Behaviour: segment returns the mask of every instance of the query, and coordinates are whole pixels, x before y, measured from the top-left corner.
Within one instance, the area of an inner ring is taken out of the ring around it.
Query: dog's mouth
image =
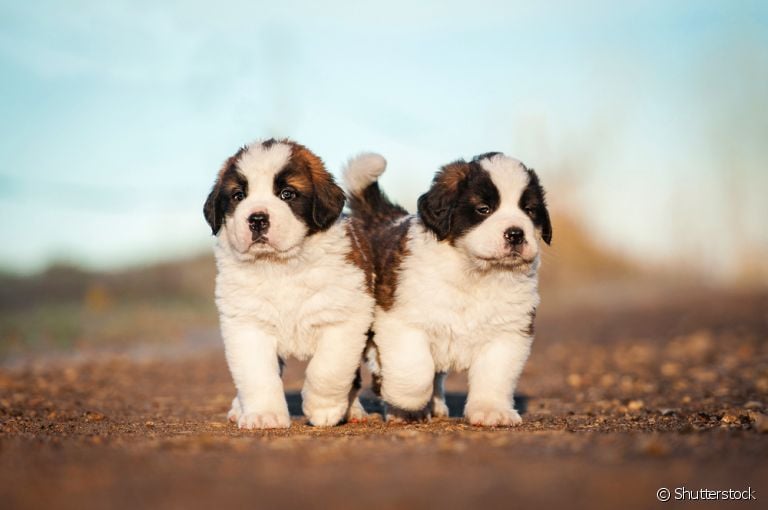
[[[286,248],[278,246],[271,242],[269,237],[265,235],[254,236],[246,251],[248,255],[257,259],[273,259],[277,261],[291,258],[296,255],[300,250],[300,245],[291,246]]]
[[[489,263],[516,264],[520,264],[531,263],[534,261],[523,258],[519,252],[511,252],[499,257],[489,257],[477,256],[476,258]]]
[[[259,253],[267,251],[275,251],[276,249],[270,242],[269,238],[265,235],[254,235],[246,251],[253,253]]]
[[[517,252],[513,252],[501,257],[476,257],[479,262],[487,267],[501,269],[517,271],[528,271],[535,261],[535,257],[532,259],[523,258],[521,254]]]

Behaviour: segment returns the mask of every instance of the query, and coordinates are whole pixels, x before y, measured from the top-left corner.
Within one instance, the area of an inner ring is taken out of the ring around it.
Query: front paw
[[[465,411],[465,416],[470,424],[478,426],[514,426],[522,423],[522,419],[517,411],[509,407],[504,407],[479,404],[481,405],[468,405]]]
[[[227,415],[227,420],[233,423],[238,423],[242,414],[242,408],[239,401],[239,397],[235,396],[232,402],[231,408]]]
[[[265,429],[290,428],[290,416],[287,414],[268,412],[257,413],[242,413],[237,422],[240,429],[245,429],[249,430],[256,429]]]
[[[304,412],[308,419],[311,425],[321,427],[330,427],[338,424],[345,418],[347,411],[347,402],[339,405],[325,406],[306,406]]]
[[[450,411],[444,399],[438,398],[433,398],[432,403],[431,402],[432,408],[431,413],[433,418],[445,418],[449,417]]]

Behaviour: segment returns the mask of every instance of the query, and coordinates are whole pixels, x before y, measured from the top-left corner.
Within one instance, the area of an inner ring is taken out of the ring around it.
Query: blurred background
[[[241,145],[257,138],[289,136],[315,150],[337,176],[347,157],[364,150],[380,151],[390,161],[383,187],[411,211],[440,164],[487,151],[504,151],[537,170],[546,188],[554,219],[553,247],[545,252],[542,273],[545,311],[591,300],[614,304],[701,293],[699,289],[762,290],[768,285],[768,168],[768,4],[760,1],[600,2],[384,2],[157,2],[141,1],[3,2],[0,6],[0,206],[6,232],[0,248],[0,359],[29,352],[150,342],[194,344],[198,339],[215,337],[212,240],[201,209],[220,163]]]

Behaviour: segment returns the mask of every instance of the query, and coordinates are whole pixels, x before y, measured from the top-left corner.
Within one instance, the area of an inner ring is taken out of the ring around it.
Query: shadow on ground
[[[462,417],[467,397],[467,393],[451,392],[446,392],[446,402],[449,408],[450,417],[454,418],[458,418]],[[384,414],[384,408],[382,402],[369,392],[362,394],[360,400],[366,412],[370,413]],[[296,391],[288,391],[286,395],[289,411],[292,417],[303,417],[301,392]],[[516,410],[522,415],[526,414],[527,408],[528,397],[523,395],[517,395],[514,399],[514,405]]]

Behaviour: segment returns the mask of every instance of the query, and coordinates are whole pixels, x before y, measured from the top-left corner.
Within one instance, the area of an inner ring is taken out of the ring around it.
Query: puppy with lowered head
[[[281,380],[282,359],[291,356],[308,361],[302,392],[304,413],[314,426],[332,426],[346,418],[363,416],[353,384],[372,319],[374,303],[371,290],[370,256],[362,239],[358,240],[349,220],[340,218],[345,199],[344,194],[320,159],[305,147],[290,140],[269,139],[243,147],[225,162],[204,205],[204,215],[216,238],[214,250],[217,264],[216,299],[227,360],[237,391],[228,416],[242,429],[290,427],[290,418]]]
[[[552,231],[543,191],[536,173],[517,160],[498,153],[486,153],[468,161],[459,160],[444,166],[436,175],[428,192],[418,199],[418,215],[409,215],[405,210],[389,201],[379,188],[377,180],[387,164],[379,154],[364,154],[350,161],[344,173],[353,218],[363,224],[374,253],[376,311],[373,329],[376,352],[367,353],[389,414],[396,419],[448,415],[443,392],[443,378],[448,370],[467,370],[469,391],[464,415],[471,424],[490,426],[519,424],[522,420],[513,406],[513,391],[529,354],[533,338],[535,313],[538,305],[537,274],[540,263],[540,242],[551,243]]]

